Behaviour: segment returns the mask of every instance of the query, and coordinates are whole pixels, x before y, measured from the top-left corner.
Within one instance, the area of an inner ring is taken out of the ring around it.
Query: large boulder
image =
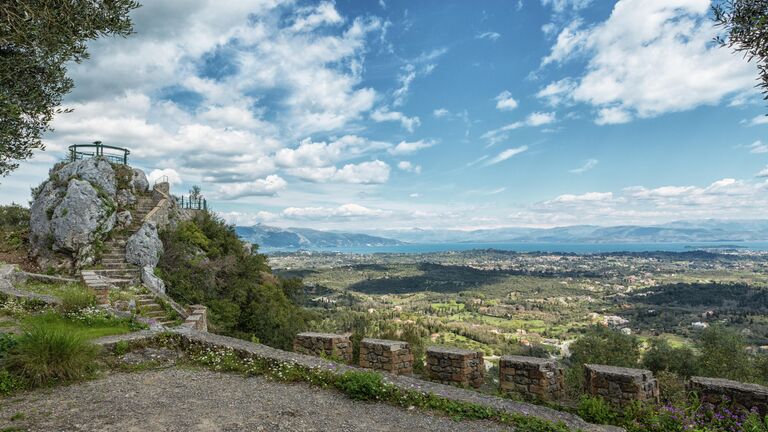
[[[154,274],[154,267],[146,266],[142,267],[141,274],[141,280],[144,286],[156,293],[165,293],[165,284],[163,280]]]
[[[67,182],[71,179],[76,178],[87,181],[107,194],[114,198],[117,191],[117,184],[115,172],[110,163],[104,159],[100,158],[90,158],[73,162],[65,165],[55,172],[56,179],[62,182]]]
[[[88,181],[80,180],[71,180],[65,196],[53,212],[51,223],[52,231],[54,238],[53,248],[77,253],[81,248],[92,244],[100,234],[110,232],[115,225],[115,211],[113,203],[103,201],[96,190]]]
[[[156,226],[153,222],[145,222],[140,229],[129,238],[126,243],[126,260],[130,263],[142,267],[149,266],[155,268],[163,251],[163,246],[158,234]]]
[[[149,182],[145,174],[142,170],[136,169],[132,169],[133,173],[132,178],[131,185],[133,189],[136,193],[143,193],[149,191]]]

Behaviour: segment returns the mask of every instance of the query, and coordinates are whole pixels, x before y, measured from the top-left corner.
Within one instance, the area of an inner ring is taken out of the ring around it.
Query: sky
[[[90,44],[91,59],[69,67],[76,86],[63,104],[74,111],[57,116],[44,140],[47,148],[0,182],[0,203],[28,203],[31,188],[44,180],[51,165],[65,156],[68,144],[98,141],[131,149],[131,164],[145,170],[152,180],[167,174],[177,195],[199,184],[211,208],[236,225],[264,224],[358,231],[419,228],[470,229],[517,226],[656,224],[685,219],[764,219],[768,206],[768,108],[757,89],[757,65],[712,42],[719,29],[712,24],[709,0],[508,0],[504,1],[390,0],[284,1],[155,0],[132,13],[136,33],[130,37],[100,39]]]

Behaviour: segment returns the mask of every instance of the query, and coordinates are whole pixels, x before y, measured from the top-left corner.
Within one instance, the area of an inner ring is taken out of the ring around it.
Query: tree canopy
[[[748,61],[755,60],[759,69],[760,83],[765,99],[768,99],[768,0],[722,0],[713,5],[714,21],[725,30],[725,35],[716,38],[721,44],[744,54]]]
[[[44,148],[41,139],[44,132],[50,130],[50,123],[54,115],[66,111],[59,108],[62,99],[74,86],[72,79],[67,76],[67,63],[80,62],[88,57],[86,42],[104,36],[128,36],[132,31],[132,23],[128,13],[140,5],[135,0],[5,0],[0,3],[0,175],[4,176],[18,167],[18,162],[31,157],[34,150]]]

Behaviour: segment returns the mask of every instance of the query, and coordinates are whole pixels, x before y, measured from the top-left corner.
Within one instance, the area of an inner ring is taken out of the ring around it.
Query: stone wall
[[[747,409],[757,408],[763,416],[768,414],[768,388],[760,385],[743,383],[725,379],[710,378],[704,377],[691,377],[689,384],[689,390],[696,392],[702,400],[715,404],[722,401],[723,396],[728,398],[738,405]]]
[[[198,331],[206,332],[208,331],[207,320],[207,307],[199,304],[189,306],[190,313],[186,318],[182,326],[188,327]]]
[[[352,362],[352,345],[348,336],[344,335],[325,333],[305,332],[297,335],[294,340],[293,347],[294,352],[324,357],[340,359],[347,363]]]
[[[428,377],[432,380],[443,383],[454,383],[476,387],[480,387],[484,381],[484,373],[485,369],[483,356],[482,352],[461,349],[441,346],[432,346],[427,349],[427,371]]]
[[[360,346],[360,354],[359,365],[364,368],[382,370],[399,375],[408,374],[412,374],[414,357],[409,345],[407,342],[366,338],[361,341]]]
[[[519,356],[502,356],[499,363],[501,390],[505,392],[517,392],[523,395],[544,400],[556,400],[562,397],[564,392],[564,380],[563,369],[558,366],[556,360]]]
[[[646,370],[600,365],[584,364],[586,390],[589,394],[602,397],[616,404],[623,405],[635,401],[659,401],[659,389],[657,380],[653,378],[652,371]]]

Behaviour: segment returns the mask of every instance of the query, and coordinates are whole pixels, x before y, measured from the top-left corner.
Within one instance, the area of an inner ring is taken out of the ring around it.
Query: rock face
[[[147,266],[154,268],[156,266],[163,251],[163,246],[154,223],[147,222],[142,225],[143,226],[126,241],[126,259],[129,263],[134,264],[143,268]]]
[[[131,215],[128,209],[136,202],[136,195],[146,193],[149,183],[141,170],[111,164],[103,158],[91,158],[55,165],[49,173],[49,178],[37,188],[31,207],[30,228],[30,253],[44,269],[53,268],[64,271],[74,271],[98,262],[101,246],[115,227],[124,228],[131,224]]]
[[[165,293],[165,284],[163,280],[158,277],[154,274],[154,267],[150,266],[143,266],[141,274],[141,280],[144,285],[152,291],[155,292]]]

